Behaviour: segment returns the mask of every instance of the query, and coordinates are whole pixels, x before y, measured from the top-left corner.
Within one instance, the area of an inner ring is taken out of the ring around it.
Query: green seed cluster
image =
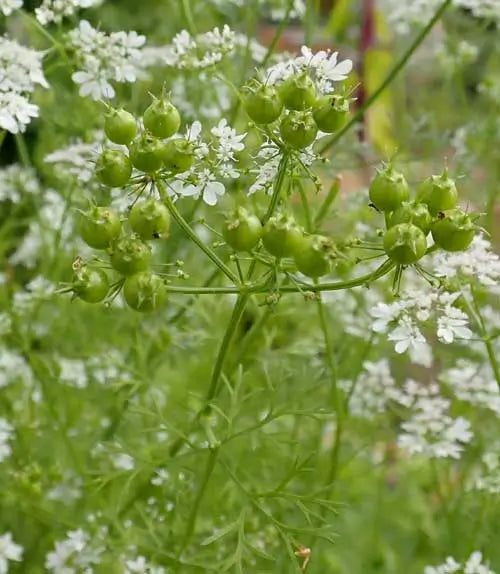
[[[326,274],[330,271],[332,261],[336,258],[336,254],[333,242],[327,236],[306,234],[290,215],[284,213],[280,213],[270,218],[264,226],[256,215],[239,206],[231,217],[226,220],[222,233],[226,243],[236,252],[251,251],[258,246],[261,240],[266,250],[274,257],[279,260],[286,258],[292,258],[296,268],[305,275],[312,278],[316,278]]]
[[[267,85],[255,80],[249,83],[243,90],[243,104],[248,115],[256,124],[267,125],[279,120],[279,132],[284,143],[295,149],[302,149],[312,144],[317,136],[318,130],[328,133],[334,133],[340,130],[346,123],[349,117],[349,100],[341,95],[330,95],[318,96],[316,85],[306,70],[299,74],[294,74],[283,81],[276,87]],[[286,109],[288,113],[282,113]]]
[[[161,201],[151,198],[137,200],[124,218],[110,207],[94,206],[80,216],[80,233],[83,240],[92,248],[104,251],[108,255],[110,267],[120,278],[113,284],[123,288],[124,299],[131,308],[145,312],[159,308],[166,300],[165,280],[151,271],[151,247],[149,242],[168,235],[171,223],[169,210]],[[103,184],[109,187],[122,187],[129,184],[133,168],[151,177],[160,170],[167,170],[172,175],[190,170],[194,157],[192,142],[182,137],[173,137],[180,129],[181,117],[175,106],[166,98],[155,98],[144,112],[142,120],[143,130],[139,132],[137,119],[125,109],[110,110],[105,118],[104,131],[110,142],[127,147],[126,151],[110,148],[105,148],[96,162],[96,175]],[[103,300],[114,290],[105,270],[94,266],[79,265],[75,268],[72,290],[76,296],[86,301],[95,303]]]
[[[145,130],[138,132],[138,120],[129,112],[122,109],[109,111],[105,119],[104,131],[110,142],[128,147],[126,151],[108,148],[103,151],[97,160],[96,169],[97,178],[105,185],[111,187],[123,187],[129,183],[134,168],[143,173],[152,175],[161,170],[166,170],[172,174],[182,173],[191,168],[194,158],[194,152],[192,143],[184,137],[171,137],[178,133],[181,122],[181,117],[176,107],[167,98],[155,99],[144,112],[142,122]]]
[[[430,232],[436,245],[447,251],[461,251],[467,249],[475,234],[477,229],[472,216],[457,207],[458,193],[454,180],[450,178],[446,169],[442,174],[430,176],[418,185],[414,199],[410,199],[410,190],[404,175],[389,165],[379,170],[371,181],[369,192],[370,201],[375,208],[386,214],[387,229],[384,236],[383,245],[388,256],[397,263],[404,265],[415,263],[424,256],[427,250],[427,236]]]
[[[120,277],[116,284],[123,285],[124,299],[130,307],[138,311],[152,311],[164,303],[166,296],[165,281],[151,271],[151,252],[150,241],[167,236],[170,228],[170,215],[167,208],[158,200],[152,198],[136,202],[129,212],[127,217],[121,217],[113,208],[94,206],[88,211],[80,215],[80,233],[83,240],[91,247],[107,253],[110,266]],[[73,290],[75,295],[88,302],[96,303],[105,299],[111,288],[107,274],[103,269],[85,266],[74,273]],[[91,287],[99,280],[101,286],[100,290]],[[92,290],[93,294],[89,295],[87,290]]]

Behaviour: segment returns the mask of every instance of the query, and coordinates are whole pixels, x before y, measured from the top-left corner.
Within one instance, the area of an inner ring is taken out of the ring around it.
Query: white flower
[[[162,468],[160,468],[155,470],[155,475],[151,480],[151,484],[152,484],[156,486],[160,486],[166,482],[169,478],[169,473],[166,469]]]
[[[0,128],[13,133],[23,132],[32,119],[38,116],[38,107],[30,102],[27,96],[35,90],[37,85],[48,87],[43,72],[41,62],[45,53],[32,50],[4,37],[0,37]]]
[[[424,574],[451,574],[458,571],[462,567],[453,557],[448,557],[444,563],[436,567],[427,566],[424,570]]]
[[[116,469],[129,471],[134,469],[135,465],[135,462],[133,457],[125,453],[118,453],[112,457],[112,464]]]
[[[274,65],[268,69],[265,75],[266,79],[269,84],[274,84],[278,83],[292,75],[307,70],[311,76],[315,79],[319,92],[324,94],[331,93],[334,89],[334,83],[345,80],[352,69],[352,61],[348,59],[338,62],[338,52],[320,51],[314,54],[308,47],[304,46],[301,49],[301,56]]]
[[[11,533],[8,532],[0,536],[0,574],[7,574],[8,570],[8,561],[15,561],[20,562],[22,559],[23,547],[17,544],[13,541]]]
[[[23,3],[23,0],[0,0],[0,12],[2,12],[5,16],[9,16],[13,11],[18,9],[22,7]]]
[[[468,249],[464,252],[448,253],[442,251],[438,252],[432,256],[432,262],[435,274],[440,277],[444,277],[453,279],[457,276],[468,281],[476,281],[495,292],[499,292],[500,274],[500,256],[492,251],[490,242],[480,235],[478,235],[473,240]]]
[[[45,560],[45,567],[54,574],[75,574],[79,572],[93,573],[92,565],[98,564],[100,560],[100,556],[105,548],[93,546],[89,535],[81,529],[67,532],[67,538],[61,541],[55,541],[55,549],[47,554]]]
[[[217,205],[218,197],[224,195],[225,191],[225,187],[222,183],[215,181],[215,175],[208,169],[203,169],[198,175],[198,181],[196,185],[191,184],[185,185],[177,185],[174,189],[175,192],[183,196],[191,196],[198,199],[201,195],[206,204],[212,206]]]
[[[35,10],[35,14],[38,21],[44,26],[45,26],[51,22],[60,23],[63,19],[63,18],[72,16],[75,12],[81,8],[88,8],[102,4],[103,0],[43,0],[42,4],[37,8]]]
[[[472,336],[472,331],[466,326],[468,322],[468,317],[460,310],[454,307],[447,307],[444,315],[438,318],[438,324],[437,335],[439,340],[447,344],[452,343],[456,337],[462,339],[470,339]]]
[[[245,147],[242,141],[246,136],[246,133],[238,135],[235,129],[231,128],[227,123],[227,119],[223,118],[219,122],[217,126],[212,128],[211,132],[218,140],[218,146],[216,149],[216,154],[218,159],[223,162],[234,161],[234,152],[242,151]]]
[[[23,166],[20,164],[13,164],[0,170],[0,201],[8,200],[14,203],[21,201],[25,193],[32,194],[36,194],[41,192],[39,181],[36,176],[36,171],[32,168]]]
[[[500,443],[497,443],[489,447],[487,451],[482,454],[480,462],[472,472],[467,485],[467,490],[476,490],[485,491],[494,494],[500,494]]]
[[[459,459],[464,445],[472,439],[473,435],[470,429],[470,423],[462,417],[453,418],[448,415],[450,401],[440,396],[436,385],[424,386],[410,380],[405,383],[404,388],[397,399],[402,405],[411,409],[411,417],[401,424],[401,432],[398,438],[398,445],[412,455],[419,454],[431,458],[449,457]]]
[[[424,574],[450,574],[461,571],[464,574],[495,574],[495,572],[491,570],[488,565],[483,563],[482,553],[478,551],[474,551],[469,557],[465,564],[459,563],[452,557],[448,557],[444,563],[435,567],[431,566],[424,567]]]
[[[400,320],[400,324],[388,334],[388,340],[395,342],[395,349],[396,353],[401,354],[405,352],[410,348],[426,342],[424,337],[416,325],[412,323],[411,319],[408,317],[404,317]]]
[[[31,369],[26,360],[22,355],[15,351],[9,349],[5,347],[6,348],[0,348],[0,389],[16,380],[20,380],[26,387],[30,386],[33,380],[33,375]]]
[[[72,77],[74,82],[80,84],[80,96],[90,96],[95,100],[112,98],[116,93],[110,81],[123,82],[134,82],[142,69],[141,50],[146,40],[145,36],[138,35],[135,31],[127,32],[121,31],[112,33],[108,35],[92,27],[88,21],[80,20],[79,27],[67,33],[69,40],[76,53],[76,57],[80,68]]]
[[[354,416],[370,419],[385,411],[387,403],[400,395],[396,383],[391,373],[389,363],[385,358],[377,362],[367,362],[363,363],[363,371],[356,381],[340,381],[339,384],[344,391],[351,394],[349,402],[349,412]]]
[[[379,333],[383,333],[387,332],[389,324],[396,320],[399,316],[402,310],[401,305],[397,302],[387,304],[379,301],[370,311],[371,316],[375,317],[375,321],[372,325],[372,331]]]
[[[60,381],[80,389],[86,388],[87,384],[87,375],[84,361],[76,359],[68,359],[61,356],[58,360],[60,371],[59,377]]]
[[[12,451],[10,446],[8,443],[12,438],[14,429],[8,422],[5,418],[0,418],[0,463],[10,456]]]
[[[218,27],[208,32],[192,37],[187,30],[183,30],[174,37],[170,45],[155,48],[153,53],[150,48],[147,53],[150,59],[158,61],[176,69],[199,70],[213,66],[218,63],[235,49],[236,34],[225,24],[221,31]]]
[[[144,556],[139,556],[134,560],[129,560],[124,563],[127,569],[127,574],[148,574],[149,566],[148,562]]]

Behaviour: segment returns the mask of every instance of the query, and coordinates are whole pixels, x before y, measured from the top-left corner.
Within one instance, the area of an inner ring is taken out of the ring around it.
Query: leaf
[[[215,533],[201,542],[201,546],[207,546],[220,539],[227,535],[238,528],[240,521],[239,517],[237,520],[231,523],[220,529]]]

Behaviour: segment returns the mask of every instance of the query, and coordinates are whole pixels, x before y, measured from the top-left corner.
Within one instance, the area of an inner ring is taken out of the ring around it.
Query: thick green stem
[[[436,11],[434,15],[429,22],[421,31],[392,69],[376,91],[374,91],[352,117],[348,123],[336,134],[322,145],[318,150],[321,154],[336,144],[363,116],[365,112],[378,98],[393,81],[404,67],[416,50],[423,42],[440,19],[453,0],[444,0]]]
[[[344,406],[338,386],[337,367],[334,348],[323,303],[319,298],[317,304],[318,314],[325,344],[326,360],[330,376],[330,392],[333,406],[336,416],[336,429],[334,442],[332,450],[326,484],[331,486],[336,477],[339,461],[344,419]]]
[[[169,210],[173,218],[186,234],[213,262],[233,283],[239,283],[238,277],[218,256],[215,252],[200,239],[178,210],[168,194],[162,181],[157,179],[156,184],[163,201]]]
[[[278,294],[285,293],[294,293],[331,291],[348,289],[360,286],[368,285],[374,281],[379,279],[394,269],[395,263],[389,260],[387,260],[376,270],[356,278],[344,281],[319,283],[315,284],[306,283],[298,285],[288,285],[278,286],[272,289]],[[258,283],[238,286],[193,287],[166,285],[167,291],[173,293],[197,295],[220,294],[248,294],[265,293],[270,291],[270,287],[266,284]]]

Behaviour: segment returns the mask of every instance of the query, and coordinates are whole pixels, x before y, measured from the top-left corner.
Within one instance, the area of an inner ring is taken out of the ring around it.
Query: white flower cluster
[[[473,436],[470,428],[470,424],[467,420],[460,416],[454,419],[447,414],[452,401],[440,396],[438,384],[421,384],[412,380],[407,380],[404,385],[398,399],[399,403],[412,410],[409,419],[401,424],[401,432],[398,438],[398,445],[412,455],[422,455],[428,458],[459,458],[463,449],[463,445],[469,443]]]
[[[451,46],[440,45],[437,50],[436,56],[444,71],[447,75],[452,76],[457,73],[461,73],[464,67],[469,65],[475,62],[479,55],[479,51],[478,47],[465,40],[462,40],[455,45]]]
[[[38,21],[44,26],[52,22],[58,24],[66,17],[70,17],[71,16],[80,9],[93,7],[102,4],[103,0],[43,0],[42,4],[39,7],[35,8],[35,14]]]
[[[352,416],[368,419],[373,419],[376,415],[385,411],[388,402],[392,400],[398,400],[400,396],[400,392],[391,373],[389,363],[386,358],[376,362],[372,362],[366,361],[363,365],[363,371],[356,381],[343,380],[339,381],[339,385],[346,393],[350,397],[349,402],[349,411]]]
[[[266,15],[267,14],[274,20],[280,20],[284,18],[289,9],[290,0],[259,0],[258,5],[259,9]],[[293,0],[290,12],[290,17],[296,19],[301,18],[305,15],[306,9],[306,5],[304,0]],[[227,8],[228,3],[240,8],[245,6],[247,0],[211,0],[212,4],[221,8]]]
[[[472,553],[465,563],[459,563],[452,557],[448,557],[443,564],[436,566],[428,566],[424,568],[424,574],[451,574],[459,572],[463,572],[463,574],[495,574],[495,572],[489,568],[489,565],[483,563],[482,553],[478,551]]]
[[[454,367],[443,372],[439,377],[442,382],[446,383],[457,398],[474,406],[491,410],[500,417],[500,394],[498,390],[498,386],[494,378],[489,365],[479,365],[463,359],[459,359]]]
[[[232,95],[228,86],[216,77],[207,73],[206,71],[200,71],[197,75],[191,75],[181,74],[176,76],[175,80],[169,86],[171,91],[170,95],[172,102],[180,112],[184,119],[192,121],[196,120],[200,121],[207,120],[214,121],[230,109],[232,104]],[[195,105],[192,99],[193,90],[198,90],[199,85],[203,85],[206,92],[213,96],[209,98],[204,98]]]
[[[47,570],[55,574],[81,572],[92,572],[92,565],[100,563],[100,555],[104,552],[105,548],[99,545],[94,545],[89,534],[80,529],[66,533],[67,537],[61,541],[56,541],[54,550],[50,552],[46,555],[45,566]]]
[[[128,32],[121,31],[112,33],[108,35],[92,27],[88,21],[81,20],[78,27],[68,33],[69,42],[75,53],[79,68],[72,76],[74,82],[80,85],[79,94],[84,97],[89,96],[96,100],[113,98],[116,93],[110,81],[122,83],[135,82],[143,67],[142,56],[142,49],[146,40],[145,36],[139,35],[134,31]]]
[[[130,374],[119,367],[126,363],[120,352],[116,350],[110,349],[106,354],[94,356],[88,360],[74,359],[63,357],[58,357],[57,362],[59,366],[59,373],[58,378],[60,382],[79,389],[83,389],[88,387],[90,381],[94,381],[103,385],[120,381],[130,380]]]
[[[282,156],[278,147],[267,139],[261,146],[255,158],[255,163],[258,167],[250,170],[250,174],[255,178],[248,191],[248,196],[260,191],[270,194],[272,193],[272,188],[278,174],[280,161]],[[303,166],[309,167],[312,163],[320,158],[313,150],[311,145],[309,147],[302,150],[297,154]]]
[[[42,70],[42,60],[45,53],[35,51],[5,37],[0,37],[0,128],[13,133],[23,132],[32,119],[38,116],[39,110],[37,106],[29,101],[28,96],[35,90],[36,86],[49,87]]]
[[[320,94],[331,94],[334,90],[334,83],[345,80],[352,69],[353,65],[352,61],[349,59],[338,61],[338,52],[319,51],[314,53],[306,46],[302,46],[301,51],[301,55],[294,58],[285,60],[270,67],[265,74],[266,79],[268,84],[272,85],[282,81],[290,76],[307,70],[316,83],[316,86]]]
[[[32,371],[25,358],[19,353],[6,347],[0,347],[0,389],[12,383],[17,380],[21,380],[24,386],[30,386],[33,379]]]
[[[430,20],[441,4],[443,0],[413,0],[410,2],[403,2],[400,0],[384,0],[385,7],[385,11],[396,32],[400,34],[408,34],[416,24],[418,26],[426,24]],[[500,5],[498,0],[453,0],[452,4],[456,8],[469,10],[475,17],[488,19],[500,23]]]
[[[44,203],[40,206],[37,219],[32,219],[28,230],[17,249],[9,258],[9,262],[14,265],[21,264],[34,269],[39,256],[43,253],[45,257],[49,257],[59,247],[55,244],[57,235],[59,235],[59,243],[63,241],[66,249],[72,249],[75,244],[73,214],[67,210],[67,203],[56,191],[49,189],[42,194]]]
[[[166,570],[162,567],[155,566],[148,562],[144,556],[137,556],[136,558],[129,560],[125,560],[125,574],[164,574]]]
[[[237,38],[235,32],[230,29],[227,24],[221,30],[217,27],[210,31],[193,37],[187,30],[183,30],[174,37],[171,44],[161,47],[151,48],[146,51],[147,60],[157,61],[174,68],[184,70],[199,70],[211,67],[218,63],[235,49]]]
[[[23,166],[20,164],[13,164],[0,170],[0,201],[10,201],[18,204],[26,193],[35,195],[40,193],[40,185],[33,168]]]
[[[225,193],[225,186],[220,180],[236,179],[241,175],[236,166],[237,160],[234,154],[244,149],[243,140],[247,134],[237,134],[235,130],[229,126],[226,119],[221,119],[217,125],[211,129],[212,140],[207,143],[202,138],[202,127],[200,122],[196,121],[187,129],[186,137],[194,146],[194,151],[196,158],[194,165],[188,171],[178,175],[168,186],[169,194],[175,198],[180,196],[197,198],[202,197],[204,202],[211,206],[216,205],[219,197]]]
[[[372,328],[376,333],[387,333],[387,338],[395,343],[395,351],[400,354],[409,351],[411,358],[414,362],[429,367],[432,361],[431,349],[420,328],[420,324],[430,323],[431,318],[436,318],[436,325],[437,337],[440,342],[447,344],[453,343],[457,339],[470,339],[473,333],[468,326],[468,316],[458,308],[454,306],[454,302],[460,297],[460,293],[450,293],[432,289],[427,290],[407,289],[401,295],[399,299],[389,304],[380,302],[370,310],[370,314],[375,318]]]
[[[458,278],[469,281],[477,281],[482,285],[496,292],[500,292],[499,284],[500,282],[500,259],[499,255],[492,251],[490,242],[482,236],[478,235],[473,240],[470,246],[466,251],[453,253],[437,252],[432,255],[432,265],[434,274],[440,277],[451,279]]]
[[[0,417],[0,462],[4,461],[5,459],[9,457],[12,451],[9,442],[12,438],[14,429],[6,419]]]
[[[94,141],[90,143],[85,143],[80,140],[65,147],[54,151],[44,157],[44,161],[49,164],[53,164],[57,175],[62,178],[72,178],[76,180],[81,184],[87,185],[95,181],[95,161],[102,147],[102,142],[104,138],[103,134]]]
[[[4,14],[5,16],[9,16],[12,12],[22,7],[23,3],[23,0],[0,0],[0,12]]]
[[[467,486],[469,490],[476,490],[485,491],[494,494],[500,494],[500,443],[498,443],[492,447],[489,447],[487,451],[482,454],[480,464],[473,472]]]
[[[500,25],[500,4],[499,0],[455,0],[456,5],[460,7],[471,11],[474,16],[479,18],[483,18],[495,21]]]
[[[12,307],[13,312],[21,316],[32,312],[34,307],[41,301],[53,297],[56,286],[48,280],[42,276],[37,276],[28,283],[25,289],[16,291],[13,298]],[[26,326],[38,334],[46,332],[46,324],[34,324]]]
[[[22,559],[23,547],[15,543],[10,532],[8,532],[0,536],[0,574],[6,574],[9,568],[8,561],[15,561],[20,562]]]

